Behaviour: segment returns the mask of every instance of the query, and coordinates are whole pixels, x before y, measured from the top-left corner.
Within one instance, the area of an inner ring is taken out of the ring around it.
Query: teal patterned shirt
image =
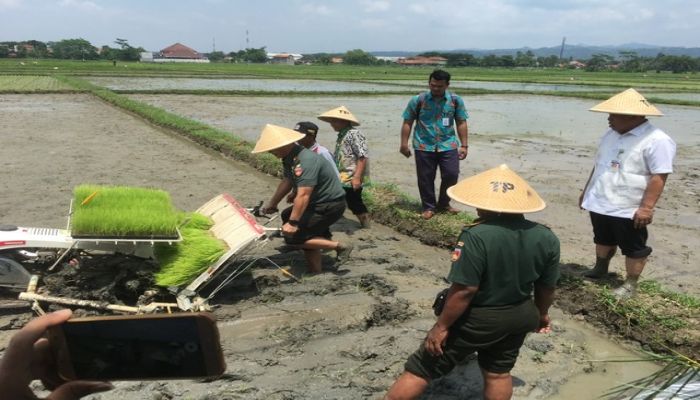
[[[459,139],[455,131],[455,120],[464,121],[468,120],[468,114],[463,101],[460,96],[447,91],[442,99],[435,99],[429,91],[428,91],[411,98],[403,113],[403,119],[415,121],[412,144],[415,150],[435,152],[442,152],[457,149],[460,145]]]

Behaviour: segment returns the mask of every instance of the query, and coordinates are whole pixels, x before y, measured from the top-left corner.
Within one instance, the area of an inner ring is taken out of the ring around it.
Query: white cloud
[[[328,15],[332,14],[332,10],[330,8],[323,4],[314,4],[309,3],[302,5],[301,9],[304,13],[308,13],[322,15]]]
[[[0,0],[0,9],[10,9],[19,8],[21,3],[21,0]]]
[[[364,7],[364,11],[369,13],[386,11],[390,9],[391,5],[389,1],[366,0],[362,1]]]
[[[414,13],[419,14],[425,14],[427,11],[427,7],[421,4],[414,3],[414,4],[409,5],[409,10]]]
[[[63,0],[59,3],[61,7],[75,8],[81,10],[88,11],[101,10],[102,8],[95,3],[91,1],[87,0]]]

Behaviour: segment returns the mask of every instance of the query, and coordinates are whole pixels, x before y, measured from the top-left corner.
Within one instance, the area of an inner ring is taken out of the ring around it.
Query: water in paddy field
[[[378,84],[359,82],[342,82],[319,80],[297,79],[213,79],[191,78],[149,78],[93,77],[88,80],[95,84],[114,90],[223,90],[250,91],[265,91],[274,92],[278,91],[323,92],[379,92],[411,90],[405,86],[386,84]]]
[[[423,81],[401,80],[380,80],[357,82],[343,82],[322,80],[300,79],[226,79],[178,78],[100,77],[91,77],[90,82],[116,90],[243,90],[256,91],[292,91],[351,92],[356,91],[381,92],[403,90],[409,91],[422,89],[426,86]],[[516,90],[521,91],[545,91],[566,92],[615,91],[615,88],[602,86],[506,82],[470,81],[461,81],[455,80],[450,82],[450,87],[454,89]]]
[[[396,143],[402,121],[401,115],[411,95],[394,95],[363,97],[328,96],[280,97],[216,97],[216,103],[207,102],[208,96],[185,97],[176,95],[134,95],[134,97],[230,131],[248,140],[256,140],[259,129],[267,123],[290,126],[301,120],[312,120],[318,123],[322,131],[332,135],[329,126],[316,119],[316,115],[339,105],[346,105],[362,123],[362,127],[370,141],[389,142]],[[586,111],[599,101],[547,96],[494,94],[486,95],[463,96],[469,115],[469,132],[478,135],[502,135],[514,138],[530,136],[535,136],[569,142],[573,145],[595,146],[607,127],[607,114]],[[700,121],[700,108],[685,106],[659,105],[665,116],[649,118],[655,125],[669,133],[679,145],[700,145],[700,137],[695,133]],[[323,144],[328,136],[319,133],[319,141]]]

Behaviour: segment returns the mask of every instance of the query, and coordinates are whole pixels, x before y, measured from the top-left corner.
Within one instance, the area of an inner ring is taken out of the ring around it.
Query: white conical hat
[[[448,189],[447,194],[456,201],[480,209],[505,213],[527,213],[539,211],[545,208],[546,204],[542,199],[528,183],[509,168],[506,164],[502,165],[465,179]]]
[[[305,137],[305,135],[294,130],[274,125],[266,124],[261,133],[261,135],[251,153],[260,153],[270,151],[295,142]]]
[[[329,123],[331,119],[336,119],[345,120],[350,122],[352,126],[359,126],[360,124],[359,120],[344,106],[342,106],[329,110],[318,116],[318,119]]]
[[[647,116],[661,116],[664,114],[650,103],[639,93],[635,89],[630,88],[593,107],[589,111],[609,113],[612,114],[632,115]]]

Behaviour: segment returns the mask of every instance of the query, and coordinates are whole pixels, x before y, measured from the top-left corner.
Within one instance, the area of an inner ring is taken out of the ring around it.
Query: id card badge
[[[445,118],[442,118],[442,125],[445,127],[449,127],[451,124],[451,118],[447,117],[443,117]]]

